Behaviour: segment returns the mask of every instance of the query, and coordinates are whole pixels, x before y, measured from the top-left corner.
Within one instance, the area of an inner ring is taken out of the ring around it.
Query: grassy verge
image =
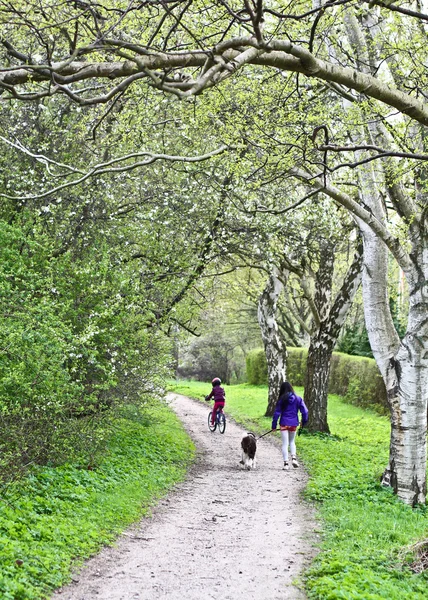
[[[425,600],[428,596],[428,572],[416,574],[402,563],[412,559],[411,553],[405,553],[409,545],[428,536],[428,510],[424,507],[412,509],[398,501],[389,490],[381,487],[379,482],[382,471],[387,461],[389,442],[389,419],[344,403],[338,396],[329,396],[329,423],[333,435],[303,435],[298,438],[298,451],[310,472],[310,481],[305,496],[317,504],[323,539],[320,553],[307,573],[306,588],[310,598],[334,600],[338,599],[361,600]],[[267,388],[244,385],[226,387],[226,413],[249,428],[258,432],[267,431],[270,426],[270,419],[263,416],[267,403]],[[199,399],[210,390],[210,385],[193,382],[183,382],[172,385],[174,391]]]
[[[9,487],[0,499],[0,599],[5,600],[37,600],[48,597],[51,591],[68,580],[73,565],[94,553],[104,544],[111,542],[125,527],[150,512],[150,506],[175,483],[183,478],[187,467],[194,454],[194,447],[172,412],[163,406],[156,406],[138,422],[123,421],[117,424],[117,429],[110,441],[108,454],[100,465],[94,470],[80,469],[71,465],[55,468],[37,468],[24,481]]]

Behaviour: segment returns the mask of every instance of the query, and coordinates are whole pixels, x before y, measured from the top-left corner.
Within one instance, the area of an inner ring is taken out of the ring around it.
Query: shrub
[[[383,414],[388,413],[388,406],[385,386],[374,359],[333,352],[329,381],[329,393],[341,395],[349,403],[365,408],[371,407]],[[294,386],[303,386],[305,378],[307,354],[307,348],[292,348],[288,348],[287,365],[287,377]],[[247,381],[253,385],[267,385],[267,366],[265,354],[263,349],[255,349],[247,354]]]
[[[234,344],[224,335],[220,333],[214,333],[194,340],[184,352],[176,371],[178,376],[187,379],[193,379],[199,381],[209,381],[215,376],[219,377],[224,383],[230,384],[232,379],[238,380],[242,379],[243,365],[241,366],[239,357]]]
[[[104,444],[107,422],[122,405],[132,403],[142,404],[150,397],[159,396],[169,357],[169,343],[155,331],[147,332],[143,310],[132,303],[132,295],[123,273],[111,267],[109,249],[100,245],[92,256],[81,258],[66,255],[52,258],[49,243],[41,236],[37,242],[18,225],[10,225],[0,220],[0,380],[0,481],[14,479],[31,464],[57,464],[65,460],[89,460]]]
[[[344,397],[349,402],[364,408],[375,407],[380,413],[388,413],[388,406],[385,387],[382,379],[374,359],[364,357],[348,355],[334,352],[332,357],[329,384],[329,393],[334,393]]]
[[[307,348],[295,348],[293,347],[288,349],[287,366],[287,376],[294,386],[303,386],[305,381],[306,365],[308,352]]]
[[[253,349],[247,354],[246,361],[247,378],[248,382],[252,385],[266,385],[268,380],[267,369],[266,355],[265,354],[264,349]]]

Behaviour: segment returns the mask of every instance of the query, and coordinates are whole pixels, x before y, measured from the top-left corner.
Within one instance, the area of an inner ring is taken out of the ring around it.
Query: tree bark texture
[[[416,217],[410,226],[409,237],[411,244],[410,260],[404,271],[409,288],[409,311],[406,334],[401,342],[395,330],[389,307],[389,294],[387,285],[388,269],[388,250],[367,223],[360,223],[364,241],[363,296],[367,332],[373,353],[385,383],[391,414],[391,429],[389,463],[382,480],[385,485],[391,485],[395,493],[405,502],[411,505],[426,502],[426,468],[427,448],[426,444],[428,389],[428,302],[427,291],[428,269],[428,248],[423,219]],[[385,220],[385,212],[374,174],[369,166],[360,172],[361,192],[363,199],[379,220]],[[393,188],[388,188],[392,202],[399,202]]]
[[[373,352],[385,383],[391,414],[391,430],[389,464],[383,478],[383,483],[391,486],[396,494],[405,502],[412,505],[426,502],[426,485],[428,377],[428,303],[427,292],[428,262],[427,249],[421,249],[421,256],[418,262],[420,268],[406,274],[410,286],[409,315],[406,335],[401,342],[393,343],[396,338],[387,334],[389,310],[386,282],[386,251],[382,243],[369,232],[365,232],[365,266],[363,278],[363,291],[367,329]],[[384,264],[384,284],[380,279],[376,271],[381,260]]]
[[[332,306],[330,300],[330,296],[334,265],[334,246],[328,246],[328,240],[326,247],[322,249],[322,254],[317,279],[315,301],[320,319],[320,323],[315,333],[311,336],[310,345],[308,351],[304,399],[309,411],[309,418],[308,427],[310,431],[329,433],[328,418],[328,383],[332,354],[340,332],[361,281],[362,253],[362,243],[358,244],[353,261],[348,270],[340,290]]]
[[[283,288],[283,284],[278,277],[278,274],[275,269],[270,275],[266,285],[259,299],[258,308],[258,320],[265,351],[267,363],[269,392],[268,390],[268,405],[266,411],[267,416],[272,415],[279,395],[279,391],[281,384],[286,378],[286,360],[287,352],[280,336],[277,321],[277,304],[279,296]]]
[[[411,505],[426,502],[426,449],[428,378],[428,311],[427,288],[428,269],[427,256],[427,238],[424,214],[427,202],[426,192],[421,194],[418,205],[411,200],[394,173],[394,163],[383,160],[384,178],[383,182],[369,165],[359,170],[360,190],[361,199],[380,223],[387,223],[382,193],[384,187],[396,212],[409,226],[408,238],[411,248],[408,256],[398,238],[395,244],[387,244],[402,268],[409,286],[409,312],[406,334],[401,342],[395,330],[390,311],[387,283],[388,269],[388,251],[378,234],[368,221],[359,223],[364,242],[363,296],[366,326],[372,350],[385,383],[391,414],[391,428],[389,464],[383,476],[383,483],[391,486],[396,494],[405,502]],[[347,10],[347,34],[364,71],[377,70],[381,59],[376,55],[375,30],[378,25],[378,15],[373,12],[367,13],[365,24],[359,22],[352,10]],[[393,143],[382,122],[371,122],[365,132],[361,131],[361,139]],[[390,74],[394,80],[394,68]],[[415,131],[415,143],[419,134]],[[370,54],[369,47],[375,51]]]

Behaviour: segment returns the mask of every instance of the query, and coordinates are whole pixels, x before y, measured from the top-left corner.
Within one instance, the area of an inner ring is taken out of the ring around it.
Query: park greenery
[[[169,409],[157,403],[141,413],[126,414],[108,441],[106,455],[90,469],[68,464],[56,468],[39,466],[25,479],[3,490],[3,501],[0,506],[1,564],[0,590],[3,598],[12,600],[39,600],[70,579],[71,570],[106,543],[110,543],[129,523],[149,513],[151,505],[183,476],[193,456],[192,444]],[[332,434],[302,435],[298,438],[298,451],[309,471],[310,481],[304,496],[317,507],[319,552],[303,582],[309,598],[369,598],[376,599],[424,598],[427,580],[420,558],[426,546],[419,544],[428,535],[428,522],[425,508],[412,509],[399,501],[379,480],[388,450],[388,418],[348,404],[335,395],[329,397],[329,416]],[[252,430],[263,433],[270,428],[270,418],[264,416],[268,387],[240,384],[226,387],[228,416]],[[202,400],[207,390],[207,382],[171,381],[168,386],[170,390]],[[371,436],[361,436],[361,431],[371,430]]]
[[[319,553],[305,577],[305,588],[309,597],[335,600],[340,598],[377,600],[381,598],[395,600],[402,598],[422,599],[426,597],[427,575],[418,563],[417,541],[425,540],[420,549],[422,554],[427,552],[428,516],[425,506],[414,510],[398,501],[390,489],[380,486],[380,480],[384,462],[388,454],[389,419],[374,412],[350,405],[337,396],[329,395],[329,417],[332,434],[300,435],[297,440],[298,452],[309,472],[310,480],[305,492],[306,499],[314,503],[318,510],[320,542]],[[272,419],[264,415],[268,387],[241,384],[226,387],[227,415],[250,430],[262,434],[270,429]],[[180,381],[169,384],[173,391],[201,400],[206,392],[206,383],[192,381]],[[297,393],[303,393],[303,388],[296,387]]]
[[[288,317],[282,320],[292,339],[309,335],[305,400],[310,404],[311,430],[327,431],[327,374],[335,346],[361,279],[366,335],[385,384],[391,410],[391,448],[384,478],[404,502],[414,505],[426,501],[427,315],[426,128],[428,111],[425,103],[427,15],[423,3],[409,1],[402,6],[354,0],[302,1],[285,6],[275,0],[1,3],[2,220],[29,243],[15,246],[26,261],[37,246],[46,261],[34,265],[41,288],[33,293],[42,304],[62,304],[53,310],[64,330],[58,331],[66,361],[82,358],[82,379],[67,365],[61,381],[69,396],[66,409],[74,417],[106,414],[119,395],[121,376],[111,358],[123,353],[122,373],[133,373],[140,385],[146,376],[135,371],[135,345],[115,333],[116,346],[107,339],[115,319],[151,348],[176,327],[192,333],[200,304],[205,302],[202,278],[244,266],[266,273],[257,312],[269,370],[268,413],[285,373],[284,350],[289,342],[277,335],[280,294]],[[69,283],[66,262],[81,264],[80,274],[101,266],[93,286],[113,288],[96,298],[89,293],[86,312],[82,296],[69,297],[72,308],[63,316],[62,303],[45,292],[58,289],[66,301],[60,274]],[[398,316],[402,330],[398,333],[394,299],[387,286],[391,263],[398,270],[406,314]],[[25,385],[27,399],[43,379],[30,371]],[[84,348],[66,348],[65,337],[82,337]],[[2,348],[9,361],[11,339]],[[85,321],[90,313],[97,335]],[[5,396],[13,397],[13,382]],[[23,464],[35,459],[23,454]],[[357,326],[354,337],[365,333]]]
[[[385,387],[390,415],[390,451],[383,456],[383,481],[404,503],[417,507],[426,503],[428,372],[427,96],[428,9],[425,2],[410,0],[397,5],[376,0],[301,0],[286,4],[272,0],[107,0],[103,2],[35,0],[0,1],[0,479],[7,494],[44,469],[91,468],[104,460],[118,422],[127,422],[135,410],[144,418],[164,397],[165,380],[173,374],[210,380],[213,364],[225,382],[243,382],[247,353],[264,345],[269,385],[264,412],[269,414],[286,371],[287,347],[308,347],[304,396],[310,408],[310,430],[316,434],[335,432],[327,397],[333,349],[374,358]]]
[[[87,465],[69,462],[58,467],[44,466],[33,468],[26,478],[2,489],[2,501],[0,505],[0,597],[5,600],[37,600],[50,596],[54,589],[69,581],[71,574],[84,560],[112,541],[129,525],[143,516],[150,515],[150,508],[177,482],[182,480],[193,457],[194,447],[175,416],[166,406],[156,403],[141,414],[136,408],[116,421],[115,431],[108,436],[105,455],[87,469]]]

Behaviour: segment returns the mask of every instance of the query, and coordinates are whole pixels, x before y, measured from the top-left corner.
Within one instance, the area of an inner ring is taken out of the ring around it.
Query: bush
[[[252,385],[267,385],[268,380],[266,356],[264,350],[265,349],[253,349],[246,355],[246,363],[247,381]]]
[[[307,357],[308,352],[307,348],[292,348],[294,347],[288,349],[287,366],[287,376],[294,387],[295,386],[303,386],[305,382],[305,378]]]
[[[187,379],[193,379],[199,381],[208,381],[212,380],[214,376],[218,377],[225,383],[230,384],[232,379],[238,380],[242,378],[243,367],[240,367],[234,345],[226,336],[217,333],[194,339],[190,345],[183,354],[177,369],[177,376]]]
[[[333,352],[329,381],[329,393],[341,395],[348,403],[365,408],[371,407],[383,414],[389,412],[385,386],[374,359]],[[287,365],[287,378],[294,386],[303,386],[305,379],[307,352],[306,348],[292,348],[288,348]],[[267,365],[264,349],[255,349],[247,354],[247,381],[252,385],[267,385]]]
[[[49,243],[41,236],[37,242],[18,225],[9,225],[0,219],[0,384],[0,480],[13,480],[31,464],[58,464],[65,460],[91,460],[93,454],[103,447],[108,421],[123,404],[135,403],[140,404],[160,393],[169,357],[169,344],[156,331],[147,333],[146,316],[139,306],[134,307],[130,291],[123,273],[111,266],[110,250],[99,245],[93,255],[80,258],[67,255],[52,258]]]
[[[372,407],[382,413],[386,414],[389,410],[387,400],[385,386],[374,359],[364,357],[348,355],[334,352],[332,357],[329,384],[329,393],[334,393],[344,397],[347,402],[365,408]]]
[[[251,350],[247,355],[246,360],[246,365],[247,381],[252,385],[268,385],[268,378],[266,356],[264,350],[259,348]],[[304,380],[306,368],[307,348],[296,348],[292,347],[288,349],[286,361],[287,363],[287,376],[293,385],[300,386],[304,385]]]

